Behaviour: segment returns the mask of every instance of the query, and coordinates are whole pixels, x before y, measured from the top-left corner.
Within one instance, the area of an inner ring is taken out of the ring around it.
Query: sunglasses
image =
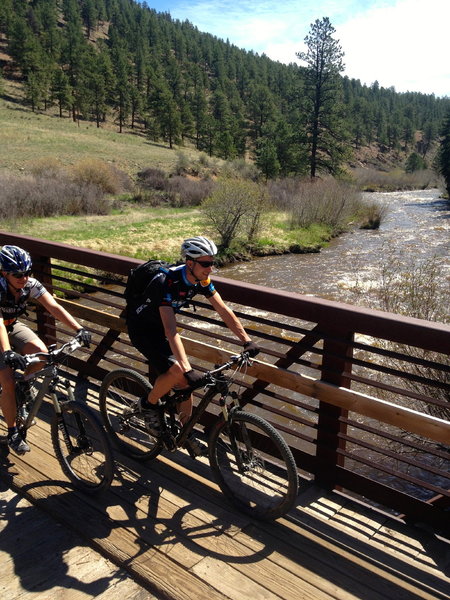
[[[214,261],[206,261],[194,260],[194,262],[198,263],[201,267],[206,268],[212,267],[216,264],[215,263]]]
[[[10,273],[14,278],[18,279],[29,276],[31,272],[31,270],[27,270],[29,271],[19,272],[14,272]]]

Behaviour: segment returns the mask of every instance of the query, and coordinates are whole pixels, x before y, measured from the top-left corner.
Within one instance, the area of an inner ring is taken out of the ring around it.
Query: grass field
[[[95,123],[80,122],[78,125],[67,116],[61,118],[55,114],[34,113],[30,110],[11,100],[7,101],[0,99],[0,168],[13,172],[28,171],[31,165],[38,159],[54,159],[64,165],[70,165],[90,157],[103,160],[126,172],[134,178],[137,172],[146,167],[155,167],[170,172],[177,162],[177,152],[162,144],[153,143],[140,133],[120,134],[117,128],[110,124],[104,128],[97,128]],[[194,156],[199,155],[195,150],[183,148],[185,154]]]
[[[177,150],[150,141],[141,133],[131,132],[120,134],[112,124],[98,129],[94,123],[75,123],[66,115],[61,119],[53,108],[50,113],[34,112],[19,103],[21,88],[5,81],[7,100],[0,98],[0,172],[15,174],[28,173],[36,163],[48,161],[67,166],[91,159],[102,160],[124,171],[135,181],[138,172],[149,167],[158,168],[171,173],[179,160]],[[128,202],[117,202],[118,207],[108,216],[64,216],[30,219],[18,222],[5,222],[0,225],[5,230],[39,238],[121,255],[139,258],[157,257],[173,261],[178,259],[181,240],[194,235],[208,235],[217,241],[218,237],[198,208],[185,209],[148,207]],[[281,213],[273,213],[266,221],[259,244],[259,254],[286,251],[292,246],[315,248],[329,240],[329,230],[324,226],[315,226],[305,229],[290,230],[286,226],[286,217]],[[190,160],[195,161],[201,155],[191,148],[178,148]]]

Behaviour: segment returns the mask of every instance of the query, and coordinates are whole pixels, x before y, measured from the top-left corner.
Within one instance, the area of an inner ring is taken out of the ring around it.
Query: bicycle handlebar
[[[236,365],[239,367],[251,364],[252,360],[248,352],[244,351],[239,354],[231,356],[229,360],[221,365],[217,366],[213,369],[204,373],[204,377],[195,386],[191,386],[191,390],[199,389],[210,383],[214,383],[214,377],[224,371]]]
[[[31,354],[27,354],[23,356],[26,362],[27,367],[30,365],[45,362],[48,364],[55,364],[60,359],[67,355],[72,353],[78,349],[83,345],[80,341],[79,336],[77,335],[70,340],[66,342],[58,349],[52,349],[50,348],[48,352],[38,352]]]

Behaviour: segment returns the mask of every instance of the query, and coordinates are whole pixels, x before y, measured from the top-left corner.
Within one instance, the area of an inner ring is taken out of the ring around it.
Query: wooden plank
[[[87,502],[80,502],[77,495],[72,492],[60,493],[60,488],[50,485],[43,485],[37,488],[31,488],[26,494],[40,507],[47,511],[56,519],[86,539],[91,540],[93,546],[115,562],[123,565],[137,580],[155,594],[168,595],[176,600],[189,600],[197,594],[203,594],[212,600],[225,600],[222,595],[213,591],[196,577],[191,575],[169,557],[151,546],[143,545],[141,540],[130,532],[127,528],[117,527],[107,514],[100,518],[99,507],[95,509]],[[17,485],[24,484],[19,474],[15,479]],[[171,574],[168,581],[167,573]]]
[[[156,600],[154,596],[131,579],[125,570],[121,569],[90,548],[85,546],[85,542],[78,536],[50,518],[42,511],[23,498],[18,497],[11,489],[0,491],[0,501],[4,508],[0,521],[0,597],[6,600],[26,600],[37,597],[57,599],[74,600],[89,597],[112,600]]]
[[[117,527],[114,520],[103,510],[100,502],[95,509],[87,497],[85,502],[84,497],[72,491],[61,491],[61,487],[45,483],[37,487],[31,486],[27,491],[27,496],[65,525],[90,540],[94,546],[111,559],[125,564],[130,573],[156,593],[167,594],[169,588],[171,598],[189,600],[197,593],[203,593],[213,600],[223,600],[223,595],[215,593],[193,575],[189,575],[186,569],[156,547],[146,542],[138,528],[134,531],[129,527]],[[25,463],[19,458],[22,468],[14,478],[15,485],[25,488],[29,480],[38,481],[40,474],[34,470],[29,463]],[[45,462],[43,458],[45,451],[41,448],[35,448],[35,456],[41,455],[37,462],[41,465]],[[167,572],[171,573],[170,581],[167,581]],[[141,516],[145,520],[145,513]],[[103,501],[107,500],[103,495]]]
[[[196,574],[211,585],[222,592],[226,596],[238,600],[247,600],[250,598],[256,600],[279,600],[281,596],[270,591],[259,584],[245,577],[226,563],[207,557],[202,561],[193,569]],[[313,596],[297,596],[297,598],[313,598]]]
[[[435,576],[425,584],[421,581],[422,573],[415,564],[397,561],[393,566],[387,561],[388,553],[386,549],[371,559],[372,548],[355,539],[355,532],[342,533],[340,522],[319,521],[317,510],[309,516],[297,509],[291,519],[283,519],[273,524],[254,523],[244,520],[241,527],[233,527],[232,511],[221,535],[222,518],[214,519],[214,507],[202,509],[201,489],[205,489],[207,467],[192,460],[194,474],[199,473],[199,479],[190,475],[189,462],[183,452],[162,457],[146,466],[130,461],[130,468],[124,466],[110,493],[100,499],[84,497],[66,489],[46,483],[35,484],[43,476],[17,457],[15,468],[19,472],[24,468],[23,485],[29,477],[34,484],[30,488],[37,502],[66,522],[66,526],[82,527],[87,540],[94,535],[93,543],[114,555],[116,561],[126,561],[128,571],[156,595],[163,594],[174,598],[205,597],[240,600],[243,590],[251,590],[252,597],[293,599],[304,598],[348,600],[354,598],[381,600],[395,591],[396,600],[444,599],[440,590],[445,589],[445,578]],[[57,472],[60,468],[51,453],[48,424],[41,426],[43,439],[26,458]],[[340,513],[337,496],[322,501],[318,492],[315,498],[316,504],[333,505],[332,514]],[[158,510],[153,514],[150,509],[152,496],[162,486],[162,491],[158,499]],[[172,561],[162,555],[170,550],[172,543],[180,549],[171,553]],[[141,526],[124,526],[123,517],[127,520],[134,519]],[[192,488],[185,490],[191,476],[198,497],[194,497]],[[186,554],[187,564],[183,564],[183,546],[189,550]],[[83,554],[74,554],[74,561],[83,560]],[[166,581],[174,566],[174,577]],[[32,429],[38,437],[39,425]],[[99,519],[106,520],[106,525],[98,524]],[[14,481],[19,484],[20,472]],[[189,563],[191,575],[186,575]],[[155,545],[149,546],[148,539]]]
[[[236,541],[231,540],[223,534],[218,536],[217,525],[202,521],[191,514],[183,512],[182,523],[180,522],[181,531],[185,537],[184,546],[188,545],[191,550],[197,548],[193,555],[196,560],[191,563],[192,571],[198,575],[202,571],[197,569],[197,565],[204,562],[206,555],[210,561],[216,561],[218,565],[223,564],[223,560],[228,560],[241,562],[245,565],[249,556],[247,548]],[[233,576],[227,576],[226,590],[218,589],[226,594],[229,589],[232,581],[239,582],[240,589],[252,590],[253,597],[271,598],[277,588],[279,593],[276,597],[328,598],[331,596],[319,594],[317,589],[313,589],[306,581],[282,570],[278,567],[271,564],[266,567],[267,572],[265,576],[270,584],[265,590],[258,582],[260,575],[260,568],[252,569],[251,576],[247,573],[248,567],[231,570]],[[152,545],[162,551],[168,541],[170,548],[170,556],[174,557],[174,548],[177,544],[173,531],[174,522],[173,515],[177,507],[168,512],[160,503],[155,519],[147,516],[145,530],[140,532],[140,537],[143,542],[151,543],[155,534],[162,537]],[[135,495],[130,495],[127,491],[126,482],[122,476],[122,485],[117,486],[133,505],[133,516],[138,522],[146,517],[145,512],[145,506],[148,502],[147,498],[136,488],[140,485],[147,492],[137,479],[131,487]],[[119,520],[118,508],[114,506],[112,511],[108,511],[111,518]],[[171,534],[165,534],[165,524],[166,520],[171,520]],[[184,558],[184,566],[189,568],[189,552]],[[152,481],[152,488],[159,482]],[[152,523],[160,521],[159,527]],[[310,592],[306,593],[305,589],[311,587]],[[207,573],[212,573],[209,567]],[[269,587],[273,588],[269,594]],[[167,469],[167,464],[162,467]],[[277,586],[273,584],[278,581]]]

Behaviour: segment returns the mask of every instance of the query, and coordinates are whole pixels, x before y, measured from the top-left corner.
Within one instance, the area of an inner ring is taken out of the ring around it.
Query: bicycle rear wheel
[[[230,417],[229,421],[220,420],[211,433],[209,442],[211,467],[217,482],[225,496],[243,512],[260,519],[275,519],[287,513],[294,505],[298,491],[298,476],[294,459],[288,446],[279,433],[266,421],[259,416],[236,410]]]
[[[56,414],[51,424],[51,435],[53,447],[57,458],[64,473],[75,486],[87,493],[94,493],[105,491],[112,482],[114,470],[114,461],[110,442],[95,414],[88,406],[75,401],[64,401],[60,403],[61,415]]]
[[[127,455],[142,461],[154,458],[163,450],[161,441],[150,435],[146,428],[143,417],[135,411],[139,398],[147,397],[152,388],[149,382],[140,374],[130,369],[118,369],[108,373],[101,385],[99,397],[99,406],[106,429],[118,447]]]

